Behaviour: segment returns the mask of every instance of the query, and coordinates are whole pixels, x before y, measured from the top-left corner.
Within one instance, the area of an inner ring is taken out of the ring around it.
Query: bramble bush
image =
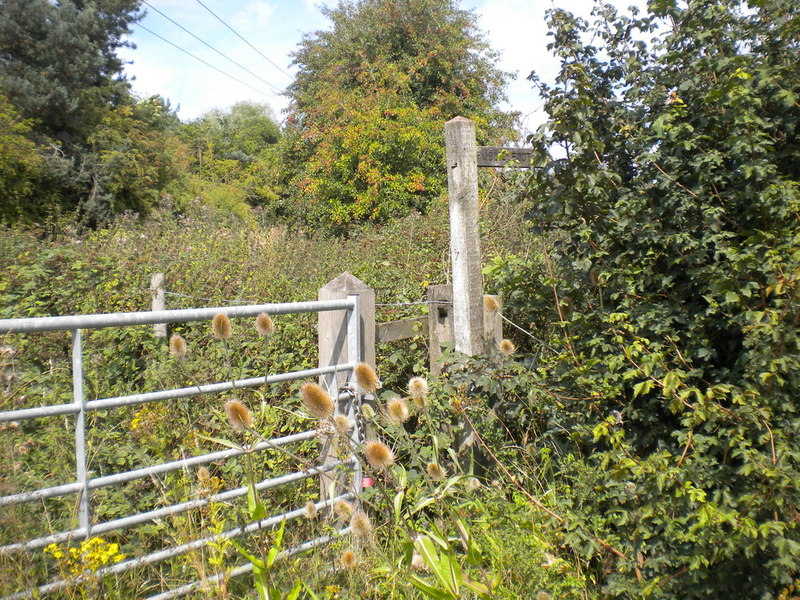
[[[597,6],[593,26],[561,10],[550,11],[551,47],[562,67],[553,87],[536,80],[551,119],[531,139],[541,167],[522,179],[517,196],[528,203],[532,224],[543,237],[537,257],[492,260],[486,271],[512,318],[532,327],[536,339],[520,336],[532,385],[529,442],[552,450],[552,482],[558,493],[560,544],[588,559],[592,575],[609,597],[706,598],[710,597],[773,598],[788,591],[797,578],[800,558],[798,416],[800,350],[798,343],[800,257],[798,139],[800,80],[791,66],[798,60],[798,2],[716,2],[655,0],[644,17],[618,15],[611,6]]]

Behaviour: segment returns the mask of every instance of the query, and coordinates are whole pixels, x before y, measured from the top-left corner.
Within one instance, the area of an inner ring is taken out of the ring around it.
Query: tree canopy
[[[358,221],[381,220],[425,208],[442,191],[444,178],[442,139],[443,122],[460,114],[477,120],[483,139],[504,134],[512,119],[498,109],[506,75],[494,66],[495,55],[476,27],[474,14],[460,9],[451,0],[361,0],[357,2],[341,2],[334,8],[322,9],[332,28],[305,36],[293,58],[299,72],[289,90],[291,102],[287,123],[287,153],[296,208],[311,224],[342,226]]]
[[[128,84],[122,74],[122,62],[115,52],[125,44],[123,37],[139,16],[140,0],[8,0],[0,4],[0,89],[14,109],[28,124],[23,136],[37,147],[43,161],[38,182],[29,181],[24,210],[20,213],[20,197],[15,202],[16,210],[3,210],[3,217],[36,220],[56,210],[77,210],[88,222],[100,222],[122,209],[145,210],[157,200],[158,188],[145,188],[143,181],[120,183],[120,176],[137,177],[147,170],[162,169],[162,165],[142,164],[130,169],[136,153],[127,154],[128,148],[151,144],[153,151],[165,140],[145,142],[143,136],[163,137],[149,117],[139,120],[147,110],[147,100],[141,106],[131,97]],[[112,122],[119,128],[114,135],[107,135]],[[153,160],[154,154],[145,152],[140,160]],[[162,177],[144,177],[150,181],[164,181]],[[124,131],[140,133],[119,136]],[[128,163],[128,167],[122,167],[120,161]]]

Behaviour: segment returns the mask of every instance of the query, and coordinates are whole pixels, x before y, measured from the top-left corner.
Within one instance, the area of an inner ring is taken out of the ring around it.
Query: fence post
[[[429,350],[430,372],[431,376],[438,376],[441,372],[442,366],[440,362],[442,351],[442,345],[446,343],[452,343],[454,339],[453,325],[452,286],[448,284],[430,285],[427,290],[427,300],[429,304],[428,316],[429,322]]]
[[[348,311],[326,311],[318,313],[319,367],[350,362],[356,357],[375,368],[375,291],[350,273],[345,272],[334,279],[320,289],[318,295],[320,301],[343,299],[349,296],[358,296],[359,315],[349,315],[357,320],[348,329]],[[352,418],[358,417],[351,398],[342,403],[338,400],[338,390],[350,382],[351,374],[342,372],[320,376],[320,385],[327,389],[336,401],[336,414],[346,414]],[[360,489],[359,469],[355,469],[354,476],[358,481],[338,480],[336,487],[329,496],[330,476],[321,476],[320,481],[320,498],[327,501],[346,490]],[[325,464],[337,460],[335,449],[329,447],[323,450],[321,463]],[[359,341],[348,339],[357,331]],[[354,437],[360,434],[354,428]],[[358,348],[352,348],[354,342],[358,344]]]
[[[150,289],[152,294],[152,303],[151,310],[156,311],[161,311],[166,310],[165,291],[164,283],[165,281],[165,273],[154,273],[151,277]],[[167,323],[153,324],[154,334],[155,338],[167,338]]]
[[[477,151],[474,121],[461,117],[457,117],[445,123],[445,133],[450,223],[450,243],[452,270],[453,304],[453,325],[455,350],[471,356],[484,353],[483,326],[483,304],[480,245],[478,227],[478,196]]]
[[[318,296],[319,301],[346,299],[348,295],[358,295],[360,299],[360,307],[361,353],[362,361],[375,367],[375,291],[350,273],[346,271],[319,289]],[[319,367],[345,363],[348,359],[348,349],[346,311],[326,311],[318,313]],[[332,394],[348,382],[348,373],[338,373],[335,378],[333,374],[322,376],[320,384],[327,388]]]

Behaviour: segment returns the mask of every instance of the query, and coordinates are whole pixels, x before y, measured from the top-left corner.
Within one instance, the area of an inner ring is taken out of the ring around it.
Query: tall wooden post
[[[471,356],[484,353],[482,282],[480,245],[478,227],[478,196],[477,151],[474,121],[461,117],[457,117],[445,123],[446,157],[447,164],[450,223],[450,241],[452,272],[453,304],[453,325],[455,350]]]

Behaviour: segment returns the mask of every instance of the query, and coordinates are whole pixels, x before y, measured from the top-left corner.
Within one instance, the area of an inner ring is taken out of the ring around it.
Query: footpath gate
[[[346,413],[354,424],[353,441],[359,442],[358,415],[361,399],[352,380],[354,366],[363,360],[359,295],[349,295],[343,299],[292,303],[69,316],[0,320],[0,335],[33,334],[40,332],[71,331],[72,402],[0,412],[0,425],[54,417],[74,420],[75,479],[53,486],[20,492],[0,497],[0,511],[12,505],[40,502],[49,498],[76,495],[78,527],[35,538],[15,541],[0,548],[0,555],[12,555],[41,550],[53,543],[69,543],[143,524],[248,495],[247,485],[107,521],[97,521],[92,514],[92,492],[102,488],[204,465],[242,455],[242,450],[228,449],[93,478],[87,459],[87,415],[93,411],[166,401],[296,380],[324,377],[331,382],[344,372],[351,384],[341,390],[333,390],[337,411]],[[310,312],[339,314],[339,331],[333,335],[345,349],[346,362],[306,370],[100,399],[87,400],[84,390],[84,369],[83,330],[211,320],[221,312],[231,318],[256,316],[262,313],[272,316]],[[305,502],[299,499],[296,509],[170,547],[105,566],[93,573],[93,577],[118,574],[162,561],[214,544],[225,538],[234,538],[303,516]],[[314,505],[321,512],[338,499],[351,499],[360,492],[361,479],[357,460],[351,456],[343,460],[335,460],[259,481],[255,485],[256,490],[268,490],[315,477],[331,480],[333,471],[349,473],[350,485],[338,489],[332,499],[323,497]],[[19,590],[1,599],[6,600],[40,597],[81,582],[79,577],[52,580],[33,588]],[[318,432],[314,429],[259,442],[246,452],[264,452],[314,439]],[[223,575],[216,575],[150,596],[149,600],[175,598],[220,579]],[[343,528],[284,550],[283,556],[299,553],[327,543],[349,531]],[[248,563],[229,571],[225,576],[234,576],[252,571],[253,565]]]

